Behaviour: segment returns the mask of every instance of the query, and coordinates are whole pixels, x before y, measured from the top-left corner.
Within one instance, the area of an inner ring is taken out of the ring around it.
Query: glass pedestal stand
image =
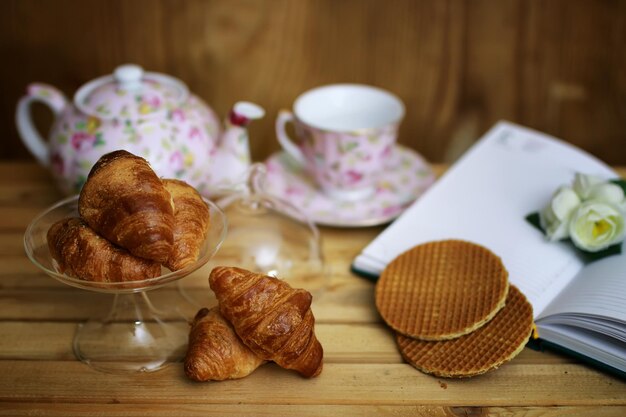
[[[226,218],[222,210],[209,200],[204,199],[210,210],[211,225],[196,262],[180,270],[172,272],[164,268],[160,276],[142,280],[119,282],[107,282],[106,277],[99,281],[85,281],[58,272],[47,245],[47,233],[51,225],[66,217],[77,217],[77,195],[61,201],[47,209],[34,219],[28,227],[24,237],[24,246],[29,259],[48,275],[70,286],[113,295],[111,308],[106,316],[91,319],[78,326],[73,343],[73,350],[78,359],[95,369],[107,372],[150,372],[158,370],[170,363],[180,361],[185,352],[189,330],[188,321],[193,317],[185,317],[176,304],[181,298],[167,300],[168,309],[158,307],[148,296],[148,292],[179,280],[202,267],[215,255],[225,238],[227,227]]]
[[[91,319],[84,323],[79,324],[73,341],[73,349],[77,358],[95,369],[107,372],[150,372],[158,370],[171,363],[180,361],[185,354],[189,325],[187,319],[174,312],[157,311],[145,291],[127,294],[115,294],[109,314],[101,319]]]

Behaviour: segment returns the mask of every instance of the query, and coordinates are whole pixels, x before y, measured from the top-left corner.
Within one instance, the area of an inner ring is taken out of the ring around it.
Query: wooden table
[[[446,380],[422,374],[402,361],[391,335],[374,309],[373,283],[349,273],[350,260],[382,229],[374,228],[347,230],[322,228],[324,252],[331,272],[329,289],[314,303],[317,335],[325,349],[325,367],[319,378],[305,379],[269,363],[242,380],[213,383],[194,383],[186,379],[179,362],[155,373],[124,375],[108,374],[95,371],[74,358],[71,344],[76,325],[110,302],[110,296],[71,288],[46,276],[31,264],[24,253],[22,238],[26,226],[38,212],[61,197],[54,189],[46,172],[32,163],[1,163],[0,169],[0,416],[33,415],[61,416],[82,415],[170,416],[219,414],[280,416],[285,415],[313,416],[326,415],[366,416],[373,415],[423,416],[536,415],[626,416],[626,383],[590,368],[569,357],[525,349],[518,357],[495,372],[467,380]],[[181,280],[186,290],[209,293],[205,275],[195,275]],[[175,286],[154,290],[154,297],[163,302],[177,302],[179,295]]]

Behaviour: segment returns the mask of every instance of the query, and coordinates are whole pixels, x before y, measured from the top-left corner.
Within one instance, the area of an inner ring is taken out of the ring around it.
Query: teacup
[[[366,198],[374,194],[378,174],[385,168],[385,162],[392,150],[397,138],[398,126],[404,115],[404,105],[398,97],[387,91],[371,86],[355,84],[336,84],[319,87],[305,92],[296,99],[293,106],[293,112],[284,110],[280,112],[276,121],[276,131],[280,145],[314,180],[322,191],[334,199],[352,201]],[[295,127],[296,140],[291,140],[286,131],[286,125],[290,121]]]

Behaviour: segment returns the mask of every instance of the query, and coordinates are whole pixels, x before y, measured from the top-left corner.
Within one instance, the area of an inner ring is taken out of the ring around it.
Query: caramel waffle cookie
[[[475,330],[490,320],[504,305],[508,290],[508,273],[500,258],[483,246],[460,240],[443,240],[418,245],[396,257],[383,271],[376,285],[375,296],[376,307],[387,324],[396,331],[407,336],[424,340],[446,340],[455,338]]]
[[[450,340],[433,342],[416,340],[399,334],[396,335],[396,340],[402,356],[411,365],[423,372],[441,377],[468,377],[482,374],[498,367],[510,360],[522,351],[532,333],[533,327],[533,316],[532,307],[523,294],[515,287],[511,285],[505,307],[489,322],[475,331],[464,336]]]

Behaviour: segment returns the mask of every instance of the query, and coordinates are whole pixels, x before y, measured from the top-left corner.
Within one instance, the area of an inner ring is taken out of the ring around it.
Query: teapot
[[[66,194],[79,193],[91,168],[102,155],[118,149],[124,149],[147,160],[159,177],[181,179],[196,188],[201,194],[210,197],[245,180],[250,163],[248,135],[246,126],[252,120],[263,117],[265,111],[254,103],[239,102],[234,105],[222,129],[214,111],[198,97],[190,93],[186,85],[178,79],[159,73],[145,72],[140,66],[129,64],[117,67],[113,74],[92,80],[79,88],[71,102],[57,88],[36,82],[28,86],[26,95],[19,100],[16,112],[17,128],[23,142],[39,163],[49,168],[60,190]],[[38,133],[31,118],[30,107],[33,102],[43,102],[53,111],[55,117],[47,143]]]

